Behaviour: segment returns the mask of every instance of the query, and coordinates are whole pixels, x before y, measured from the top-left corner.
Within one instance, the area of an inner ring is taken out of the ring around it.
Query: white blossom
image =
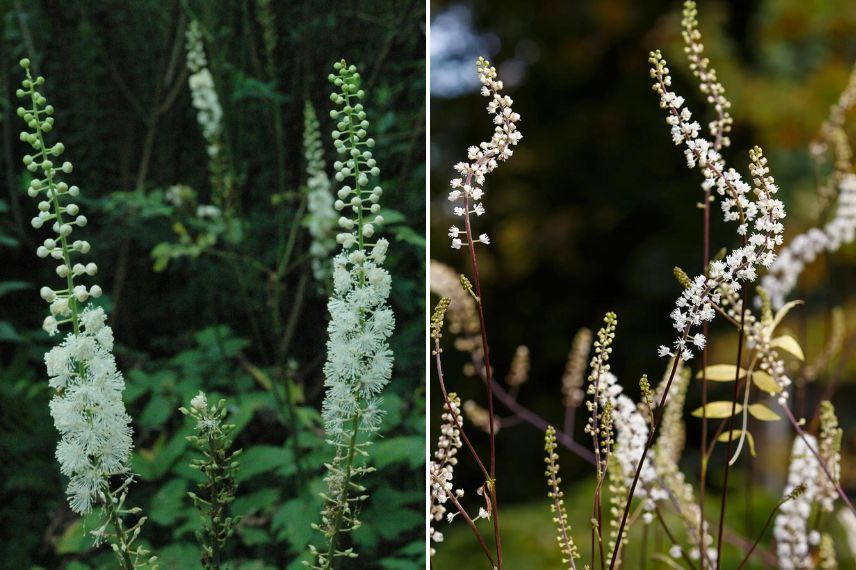
[[[810,550],[808,536],[808,522],[817,491],[817,482],[821,468],[805,441],[814,449],[818,443],[812,435],[805,435],[805,440],[800,436],[794,440],[789,468],[787,484],[784,492],[786,496],[793,493],[801,485],[805,486],[804,490],[782,504],[775,519],[773,533],[776,543],[776,551],[779,567],[785,570],[800,570],[814,568]]]
[[[57,446],[56,455],[62,473],[70,478],[67,492],[72,510],[84,515],[98,502],[110,476],[127,472],[132,445],[130,421],[122,400],[124,381],[112,355],[112,335],[104,335],[110,329],[105,323],[106,314],[100,309],[86,309],[81,316],[81,331],[77,334],[69,333],[61,344],[51,349],[45,356],[51,386],[57,390],[50,404],[50,410],[61,439]]]
[[[208,154],[213,158],[223,150],[220,140],[223,127],[223,112],[215,86],[213,78],[208,67],[201,30],[198,21],[194,19],[190,22],[186,34],[186,46],[187,50],[186,63],[187,67],[190,72],[188,83],[191,93],[192,103],[197,112],[197,120],[202,130],[203,135],[208,144]]]
[[[782,243],[784,208],[782,202],[774,197],[778,189],[769,173],[766,159],[758,147],[750,151],[752,186],[743,181],[739,173],[728,167],[713,143],[701,137],[699,123],[692,121],[692,113],[685,107],[683,98],[670,91],[671,77],[665,61],[659,51],[654,51],[649,59],[654,89],[660,96],[660,106],[668,112],[667,120],[674,144],[683,146],[689,167],[699,169],[704,178],[702,187],[719,195],[724,221],[738,221],[738,235],[743,236],[744,244],[730,251],[723,261],[713,261],[707,275],[700,275],[691,280],[678,299],[671,317],[678,336],[674,343],[674,349],[660,347],[659,354],[664,357],[678,354],[683,361],[692,358],[690,343],[701,349],[706,341],[700,333],[693,334],[692,330],[714,319],[716,306],[719,302],[719,286],[735,292],[757,279],[757,266],[770,267],[776,258],[775,248]],[[754,202],[749,196],[754,193]]]
[[[848,174],[840,181],[837,205],[833,218],[821,228],[813,228],[796,236],[780,250],[778,257],[770,267],[768,274],[762,278],[762,285],[769,295],[774,308],[779,308],[784,304],[790,292],[796,287],[799,277],[806,266],[814,261],[823,252],[834,253],[843,245],[851,243],[856,235],[856,175]]]
[[[312,239],[309,250],[312,261],[312,268],[315,279],[325,287],[328,282],[333,269],[329,258],[336,246],[335,231],[337,221],[337,215],[333,206],[334,200],[331,189],[331,182],[327,173],[318,119],[311,104],[307,101],[304,108],[304,129],[303,138],[307,180],[306,204],[308,213],[304,219],[303,224],[307,229]]]
[[[486,175],[496,169],[499,164],[512,156],[514,147],[522,139],[522,135],[517,129],[516,123],[520,120],[520,115],[511,110],[512,98],[502,94],[503,82],[497,79],[496,69],[481,56],[477,61],[477,70],[483,96],[490,98],[487,108],[488,113],[493,114],[494,132],[490,140],[468,148],[468,162],[459,162],[453,167],[459,176],[450,181],[451,190],[447,199],[456,204],[453,209],[454,215],[464,217],[467,221],[464,236],[478,243],[489,244],[490,240],[487,234],[483,233],[477,238],[470,238],[469,215],[483,216],[485,208],[481,201],[484,195],[484,185]],[[448,236],[452,238],[451,247],[455,249],[473,245],[457,236],[462,231],[453,225]]]

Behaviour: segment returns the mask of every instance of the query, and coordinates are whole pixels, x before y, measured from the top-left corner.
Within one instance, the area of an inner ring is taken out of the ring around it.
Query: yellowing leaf
[[[736,441],[740,439],[741,430],[731,430],[730,432],[726,432],[721,434],[717,439],[717,441],[722,442],[726,442],[733,438]],[[746,440],[749,446],[750,453],[754,458],[756,455],[754,438],[748,430],[745,432]]]
[[[719,419],[727,418],[732,416],[732,409],[733,403],[730,401],[715,401],[713,402],[709,402],[706,406],[700,407],[693,411],[692,415],[696,417],[703,417],[703,410],[706,410],[706,418]],[[742,405],[738,403],[734,407],[734,414],[739,414],[742,410]]]
[[[781,391],[782,387],[775,381],[773,377],[766,372],[762,371],[754,371],[752,374],[752,379],[755,385],[761,390],[770,394],[775,394]]]
[[[798,342],[792,337],[788,335],[784,335],[774,339],[770,342],[770,346],[784,351],[789,353],[803,362],[805,359],[803,352]]]
[[[782,418],[777,413],[771,410],[763,404],[757,403],[749,405],[748,409],[750,414],[757,419],[761,421],[776,421]]]
[[[703,372],[707,380],[713,381],[724,382],[734,381],[736,377],[736,366],[728,364],[710,365],[696,374],[696,378],[701,379],[703,375]],[[746,370],[740,367],[740,378],[744,377],[746,374]]]
[[[803,300],[795,300],[787,303],[780,308],[777,312],[774,318],[771,326],[771,330],[775,330],[775,329],[781,322],[788,312],[794,307],[798,305],[803,304]]]

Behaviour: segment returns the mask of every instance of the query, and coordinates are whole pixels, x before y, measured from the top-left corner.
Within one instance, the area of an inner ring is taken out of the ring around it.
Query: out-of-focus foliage
[[[20,80],[15,62],[25,55],[47,80],[46,91],[57,110],[57,124],[75,166],[74,179],[86,195],[90,224],[85,230],[99,266],[117,340],[117,359],[127,378],[126,400],[135,430],[134,470],[140,477],[128,500],[150,516],[142,537],[159,555],[162,568],[198,568],[200,552],[193,535],[201,523],[188,495],[201,476],[188,465],[197,454],[186,440],[193,425],[177,411],[200,390],[229,402],[228,422],[236,424],[234,449],[243,449],[232,514],[241,518],[226,557],[237,568],[298,568],[319,513],[322,465],[332,457],[319,424],[327,318],[325,292],[312,284],[308,235],[300,225],[305,181],[302,136],[304,100],[309,99],[319,112],[328,164],[332,163],[327,75],[333,62],[344,56],[363,68],[377,146],[374,153],[383,170],[393,307],[398,325],[390,344],[396,356],[392,382],[385,395],[386,418],[370,459],[377,472],[364,479],[371,494],[353,538],[362,560],[381,568],[420,567],[423,556],[424,375],[423,369],[424,211],[424,7],[415,1],[310,2],[178,1],[45,2],[1,2],[0,54],[3,192],[0,201],[0,349],[0,559],[7,568],[108,568],[115,564],[110,551],[90,549],[95,520],[78,520],[65,505],[61,476],[52,455],[57,437],[48,412],[49,391],[41,358],[52,342],[38,327],[46,310],[35,291],[51,279],[51,268],[34,257],[37,236],[27,223],[35,206],[23,191],[29,181],[21,165],[13,86]],[[199,203],[211,203],[208,157],[186,84],[184,32],[191,18],[198,19],[225,120],[224,138],[236,186],[240,236],[214,230],[217,238],[194,250],[183,236],[199,236],[212,226],[190,227],[193,217],[163,197],[176,185],[191,191]],[[262,269],[276,266],[293,238],[293,255],[279,276]]]
[[[562,3],[466,2],[432,1],[432,39],[443,39],[432,47],[431,225],[432,257],[466,272],[469,261],[447,247],[446,231],[455,220],[446,198],[453,164],[464,158],[466,146],[490,133],[481,121],[471,119],[485,105],[468,79],[475,76],[475,58],[481,54],[495,62],[522,119],[519,127],[524,136],[510,162],[487,182],[485,204],[489,214],[479,219],[479,228],[490,234],[493,244],[478,251],[492,360],[498,379],[508,370],[517,346],[524,343],[531,352],[530,380],[518,399],[549,422],[561,426],[560,381],[574,333],[581,326],[592,327],[607,310],[615,310],[622,322],[613,353],[613,371],[635,399],[635,380],[643,373],[658,377],[664,364],[656,358],[656,345],[672,336],[668,315],[679,288],[671,269],[677,265],[696,275],[701,269],[700,179],[674,149],[648,77],[648,51],[661,47],[672,68],[676,87],[701,124],[712,118],[687,67],[680,36],[681,2],[605,0]],[[748,149],[756,143],[763,147],[787,208],[786,239],[816,224],[815,180],[808,146],[845,85],[856,58],[856,15],[850,2],[833,0],[809,4],[788,0],[760,0],[756,2],[705,1],[699,7],[705,44],[731,101],[735,125],[727,160],[745,170]],[[840,378],[834,401],[852,396],[854,373],[852,322],[856,322],[856,249],[850,245],[809,265],[792,297],[805,299],[807,305],[783,324],[810,354],[820,354],[829,335],[831,308],[844,306],[849,356],[830,367],[796,399],[798,412],[810,414],[831,376]],[[555,551],[546,501],[539,434],[524,424],[501,429],[497,438],[497,476],[505,538],[533,547],[540,540]],[[761,487],[781,488],[790,443],[788,430],[754,424],[759,432],[756,465],[777,466],[762,477],[746,476],[748,461],[742,461],[736,476],[751,480],[755,490],[745,492],[759,514],[747,524],[757,532],[766,514]],[[459,372],[465,360],[447,350],[444,366],[448,388],[484,405],[482,385]],[[733,362],[736,336],[727,322],[718,322],[712,329],[710,363]],[[437,568],[467,551],[479,559],[468,530],[461,524],[438,549]],[[687,448],[681,465],[692,479],[698,474],[700,423],[687,416]],[[536,501],[545,525],[515,524],[516,502]],[[591,475],[590,465],[562,451],[566,481]],[[455,472],[458,487],[475,488],[482,482],[476,469],[462,460]],[[730,230],[713,215],[712,250],[735,244]],[[852,466],[853,438],[845,435],[842,480],[846,489],[854,486]],[[565,493],[570,515],[591,509],[591,492]],[[722,476],[722,457],[711,464],[709,493],[717,497]],[[462,89],[435,90],[434,71],[447,83],[457,72]],[[701,406],[698,384],[691,384],[686,410]],[[468,431],[478,449],[486,449],[487,437],[472,426]],[[711,399],[730,399],[730,389],[713,386]],[[851,143],[856,140],[856,114],[847,117]],[[577,418],[575,440],[585,442],[582,417]],[[743,514],[734,513],[733,526],[743,533]],[[581,517],[576,523],[587,539],[588,523]],[[854,428],[842,412],[845,434]],[[434,425],[441,402],[432,401]],[[734,496],[745,487],[733,483]],[[513,556],[512,542],[503,550]]]

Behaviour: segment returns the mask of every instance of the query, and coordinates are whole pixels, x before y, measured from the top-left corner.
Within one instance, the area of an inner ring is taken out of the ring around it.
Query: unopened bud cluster
[[[74,284],[74,278],[81,276],[94,276],[98,269],[95,263],[73,263],[73,256],[88,254],[91,248],[88,241],[71,239],[75,228],[87,225],[87,219],[73,200],[79,196],[80,189],[61,180],[62,175],[73,172],[73,164],[67,160],[60,163],[59,158],[66,149],[61,141],[49,146],[45,141],[45,134],[51,132],[54,126],[54,109],[37,89],[45,83],[44,77],[31,77],[29,60],[24,59],[19,63],[26,72],[26,76],[16,94],[18,98],[26,101],[29,105],[18,107],[17,114],[30,128],[20,133],[20,140],[29,144],[35,153],[23,156],[23,164],[34,176],[26,191],[30,197],[39,199],[38,206],[39,214],[31,219],[32,227],[39,229],[48,224],[56,236],[46,239],[35,251],[40,258],[50,257],[59,262],[56,268],[56,274],[65,281],[65,287],[56,289],[46,286],[41,288],[40,295],[50,306],[50,316],[44,319],[43,328],[52,335],[58,332],[58,325],[75,321],[80,306],[92,297],[101,297],[102,291],[98,285],[87,286]]]
[[[375,145],[374,139],[368,136],[369,123],[362,102],[365,98],[365,93],[361,86],[361,77],[354,65],[348,65],[344,59],[334,64],[335,73],[331,73],[327,79],[339,90],[331,94],[331,100],[337,108],[330,111],[330,116],[336,123],[336,128],[332,133],[335,150],[344,158],[334,163],[336,181],[341,183],[334,206],[337,211],[350,211],[352,216],[343,215],[339,219],[339,226],[343,231],[337,235],[337,241],[347,249],[362,243],[363,238],[370,239],[383,221],[380,211],[381,186],[375,185],[369,189],[370,180],[378,177],[380,172],[371,150]]]

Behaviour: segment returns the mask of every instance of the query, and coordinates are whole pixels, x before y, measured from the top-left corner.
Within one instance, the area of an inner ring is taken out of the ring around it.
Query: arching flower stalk
[[[332,269],[330,257],[336,246],[335,231],[337,223],[337,215],[333,206],[334,200],[324,158],[319,122],[314,109],[310,102],[306,100],[304,108],[304,125],[303,142],[306,165],[307,208],[308,212],[303,222],[312,239],[309,251],[312,261],[312,271],[322,290],[328,288]]]
[[[689,168],[698,167],[705,179],[703,187],[714,189],[721,198],[724,221],[738,221],[737,233],[742,239],[743,245],[730,251],[724,261],[712,261],[707,275],[696,276],[678,299],[671,315],[674,327],[680,333],[672,348],[661,346],[658,353],[666,358],[677,354],[683,362],[693,358],[692,346],[703,349],[707,340],[702,333],[691,334],[694,327],[713,320],[715,313],[713,305],[719,303],[718,287],[722,285],[735,292],[756,279],[758,266],[770,267],[776,258],[775,248],[782,243],[783,220],[785,216],[783,203],[774,197],[778,190],[771,176],[761,149],[756,146],[750,153],[750,170],[754,187],[755,201],[750,200],[751,186],[743,181],[739,173],[727,167],[723,158],[710,141],[701,137],[699,124],[691,120],[693,115],[684,105],[684,99],[670,90],[672,80],[666,62],[658,50],[650,55],[651,76],[654,80],[653,88],[660,96],[660,106],[668,111],[667,123],[671,126],[672,139],[675,144],[685,146],[684,152]]]
[[[477,303],[482,350],[481,354],[486,388],[490,455],[488,477],[485,486],[493,523],[497,567],[503,569],[500,526],[495,478],[496,452],[495,442],[493,378],[487,332],[481,300],[481,287],[475,243],[490,244],[490,238],[485,232],[474,238],[471,215],[481,216],[486,212],[482,203],[486,175],[512,156],[514,146],[523,138],[516,125],[521,117],[510,108],[513,102],[509,96],[502,94],[503,83],[497,79],[496,69],[484,58],[479,57],[476,64],[482,95],[490,99],[486,110],[493,116],[494,132],[491,139],[468,149],[468,162],[459,162],[454,167],[460,176],[450,181],[451,190],[448,197],[454,205],[454,214],[463,218],[463,230],[452,224],[448,232],[453,250],[468,247],[473,281],[466,280],[466,284],[474,283],[469,289]]]
[[[352,215],[340,217],[337,240],[342,249],[333,260],[333,292],[328,305],[331,320],[328,326],[327,359],[324,369],[326,392],[322,412],[327,441],[336,450],[324,481],[327,487],[320,525],[312,525],[324,534],[325,543],[321,549],[311,546],[313,568],[330,569],[337,558],[355,558],[357,554],[352,547],[342,545],[342,536],[359,528],[357,509],[366,498],[366,489],[355,480],[373,470],[366,464],[370,439],[378,431],[382,418],[380,393],[390,380],[394,360],[387,341],[394,329],[394,316],[387,302],[391,285],[390,275],[383,267],[389,242],[382,238],[373,243],[369,242],[384,219],[379,215],[381,187],[369,185],[370,178],[377,178],[381,174],[371,151],[375,141],[366,134],[369,125],[363,105],[365,93],[360,86],[361,78],[355,67],[342,60],[336,63],[329,79],[337,90],[330,97],[336,107],[330,116],[338,123],[332,134],[335,148],[344,159],[334,164],[336,180],[341,183],[334,206],[339,211],[347,211]]]
[[[133,479],[130,470],[132,431],[122,398],[124,381],[113,356],[113,334],[103,309],[90,306],[90,300],[101,296],[103,290],[96,284],[87,286],[78,282],[79,278],[95,276],[98,269],[94,262],[83,263],[80,258],[91,250],[89,242],[71,238],[75,228],[85,227],[87,220],[74,200],[81,195],[78,187],[69,185],[61,178],[74,170],[71,161],[56,165],[52,161],[66,150],[60,141],[48,146],[44,137],[54,129],[54,109],[37,89],[45,83],[44,77],[32,77],[28,58],[19,63],[27,74],[16,97],[26,101],[27,107],[19,107],[17,113],[29,127],[19,135],[21,140],[31,145],[36,153],[24,156],[23,163],[34,176],[27,190],[29,197],[39,198],[39,214],[30,221],[34,228],[50,227],[55,236],[46,239],[36,252],[39,258],[50,257],[58,262],[56,273],[64,284],[56,288],[43,285],[39,294],[49,305],[50,315],[44,319],[43,328],[53,337],[66,325],[70,330],[62,341],[44,356],[50,385],[55,390],[49,409],[61,438],[55,451],[61,472],[70,478],[66,492],[71,510],[82,515],[101,508],[105,523],[92,532],[97,543],[110,541],[122,568],[128,570],[155,563],[147,550],[135,543],[146,517],[140,517],[132,527],[125,527],[124,515],[139,515],[141,509],[125,507],[127,491]],[[118,485],[110,486],[113,478],[120,480]]]
[[[715,144],[700,136],[700,125],[692,119],[692,114],[684,105],[684,99],[672,91],[670,70],[659,50],[650,53],[652,88],[660,96],[660,105],[667,113],[673,142],[684,147],[688,168],[698,167],[704,178],[702,189],[711,190],[720,196],[725,221],[738,221],[737,234],[743,244],[727,253],[724,261],[712,261],[708,272],[689,281],[670,316],[678,335],[672,347],[661,345],[658,352],[663,357],[674,357],[672,368],[651,426],[650,433],[630,487],[629,496],[633,495],[649,448],[653,442],[671,384],[680,362],[692,358],[694,349],[703,349],[707,342],[706,336],[696,328],[714,319],[720,299],[720,285],[735,293],[756,279],[759,265],[769,268],[775,259],[775,248],[782,243],[784,206],[775,196],[778,190],[771,176],[761,149],[755,146],[750,153],[750,170],[753,186],[748,185],[735,170],[727,167]],[[614,569],[630,505],[627,500],[610,566]],[[739,346],[741,350],[743,337],[741,332]],[[750,189],[756,200],[750,200]]]

